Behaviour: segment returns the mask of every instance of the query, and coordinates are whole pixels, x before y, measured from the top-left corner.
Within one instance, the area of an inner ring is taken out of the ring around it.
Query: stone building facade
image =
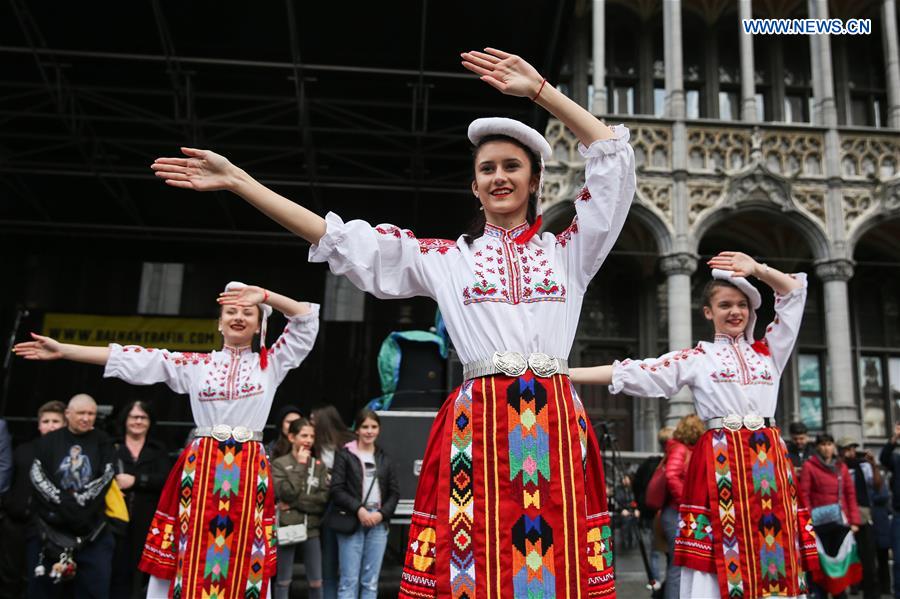
[[[884,439],[900,416],[900,64],[896,0],[862,2],[713,0],[579,1],[572,50],[560,84],[567,93],[606,121],[628,124],[638,166],[638,188],[632,213],[619,243],[588,292],[572,363],[605,363],[616,358],[653,355],[689,346],[711,334],[700,313],[699,291],[709,276],[704,261],[724,248],[746,251],[782,270],[809,272],[810,290],[803,331],[783,381],[777,417],[782,425],[801,419],[813,429],[873,442]],[[586,403],[597,419],[610,421],[623,449],[654,450],[656,429],[693,410],[686,391],[666,400],[612,396],[604,389],[582,389]],[[574,213],[570,200],[576,195],[584,175],[576,140],[555,120],[545,132],[555,151],[544,188],[547,228],[563,228]],[[855,36],[751,36],[739,30],[741,18],[870,18],[871,34]],[[770,295],[764,294],[763,326],[772,315]]]

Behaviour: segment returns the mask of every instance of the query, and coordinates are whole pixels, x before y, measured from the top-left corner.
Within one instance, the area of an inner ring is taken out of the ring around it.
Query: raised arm
[[[282,226],[315,245],[326,232],[325,220],[320,216],[265,187],[242,169],[234,165],[225,157],[208,150],[181,147],[181,151],[187,158],[170,157],[157,159],[151,166],[157,176],[163,179],[169,186],[200,191],[232,191]]]
[[[13,347],[13,351],[16,355],[29,360],[53,360],[64,359],[77,362],[99,365],[105,365],[109,358],[109,347],[95,347],[61,343],[49,337],[39,335],[35,333],[31,333],[33,341],[18,343]]]
[[[291,298],[257,286],[249,285],[240,289],[222,292],[217,300],[222,305],[251,306],[261,304],[266,304],[279,311],[289,318],[308,314],[311,310],[309,303],[297,301]]]
[[[531,99],[551,113],[570,129],[583,144],[588,147],[594,142],[615,137],[614,132],[593,115],[560,92],[542,77],[534,67],[520,57],[494,48],[485,48],[484,52],[476,51],[465,52],[460,55],[463,59],[462,65],[469,70],[481,76],[481,79],[504,94]]]
[[[602,366],[575,368],[571,369],[569,375],[572,382],[578,384],[609,385],[612,383],[613,369],[613,365],[600,365]]]
[[[767,285],[780,295],[787,295],[792,291],[803,286],[803,282],[768,265],[759,263],[751,257],[741,252],[723,251],[708,261],[709,267],[731,271],[737,276],[745,277],[753,276]]]
[[[755,276],[773,289],[775,293],[774,305],[776,317],[767,325],[764,337],[761,341],[767,348],[779,373],[783,372],[792,352],[799,334],[806,301],[807,283],[806,274],[802,272],[788,275],[766,265],[760,264],[746,254],[727,251],[719,254],[709,261],[710,267],[731,271],[736,276]]]

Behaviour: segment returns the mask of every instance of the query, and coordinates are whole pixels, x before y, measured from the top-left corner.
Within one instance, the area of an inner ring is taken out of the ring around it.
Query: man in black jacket
[[[115,475],[113,445],[105,433],[94,430],[97,408],[95,401],[89,395],[79,394],[71,399],[66,410],[67,426],[44,436],[36,442],[34,460],[29,473],[34,490],[34,525],[29,532],[28,547],[29,572],[33,573],[28,586],[28,597],[45,598],[61,596],[61,586],[53,582],[74,577],[74,597],[104,599],[109,596],[109,591],[114,540],[107,524],[105,512],[105,496]]]
[[[2,498],[3,516],[0,522],[0,599],[19,599],[24,596],[27,581],[25,548],[26,528],[31,518],[32,487],[29,473],[34,460],[35,440],[17,445],[13,453],[13,476],[11,486]],[[38,411],[38,431],[41,436],[65,426],[64,412],[66,407],[61,401],[53,401],[43,404]]]
[[[893,562],[893,586],[895,599],[900,599],[900,559],[897,558],[900,554],[900,455],[895,450],[900,440],[900,423],[896,423],[892,437],[881,451],[880,462],[891,474],[891,481],[892,501],[894,514],[891,525],[892,551],[894,557]]]

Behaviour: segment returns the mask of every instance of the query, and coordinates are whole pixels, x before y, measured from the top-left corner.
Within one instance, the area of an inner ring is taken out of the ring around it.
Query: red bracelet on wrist
[[[537,99],[540,95],[547,81],[546,79],[543,79],[541,84],[536,94],[535,95],[532,99],[532,101],[536,101]]]
[[[265,289],[263,289],[264,293],[264,298],[262,302],[262,303],[266,303],[269,297],[269,292]]]

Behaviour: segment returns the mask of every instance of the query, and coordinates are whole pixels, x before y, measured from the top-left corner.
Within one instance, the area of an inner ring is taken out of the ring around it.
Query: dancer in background
[[[616,361],[613,365],[573,369],[573,382],[610,385],[610,392],[645,397],[670,397],[686,386],[692,390],[697,414],[706,422],[707,430],[697,443],[687,473],[675,543],[675,564],[682,566],[680,597],[801,597],[807,593],[804,571],[819,568],[808,510],[798,501],[792,465],[774,421],[780,378],[799,333],[806,296],[806,274],[787,275],[740,252],[721,252],[709,261],[713,276],[704,289],[702,297],[704,317],[714,325],[715,335],[713,342],[702,341],[694,348],[671,352],[656,359]],[[761,304],[760,294],[746,278],[752,276],[773,289],[776,316],[761,340],[754,340],[755,313]]]
[[[152,575],[147,597],[235,596],[240,593],[265,598],[270,578],[275,574],[275,549],[273,541],[274,505],[269,465],[261,440],[276,389],[289,371],[298,366],[310,351],[318,330],[318,305],[303,303],[262,288],[232,281],[220,296],[219,330],[223,338],[223,349],[209,353],[186,353],[131,346],[89,347],[60,343],[48,337],[32,334],[35,340],[15,345],[15,353],[29,360],[63,359],[105,366],[104,376],[119,378],[133,384],[165,383],[175,392],[189,395],[196,428],[195,437],[181,454],[167,480],[146,539],[140,569]],[[266,322],[274,307],[289,319],[284,332],[270,348],[265,347]],[[261,337],[259,354],[250,346],[257,332]]]

